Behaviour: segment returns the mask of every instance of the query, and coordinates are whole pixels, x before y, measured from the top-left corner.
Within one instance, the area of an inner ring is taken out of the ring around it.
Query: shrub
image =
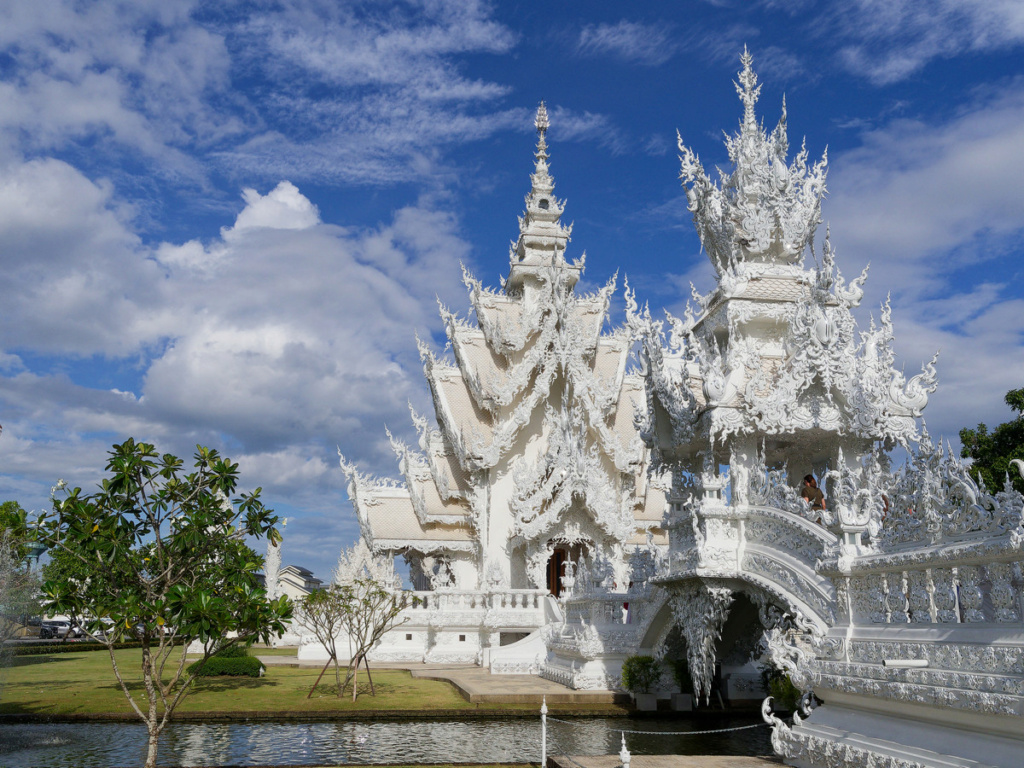
[[[266,666],[257,658],[248,656],[234,657],[226,657],[214,655],[209,658],[203,666],[199,668],[200,662],[194,662],[188,666],[187,671],[190,675],[198,670],[197,677],[230,676],[239,676],[260,677]]]
[[[793,684],[788,676],[784,671],[769,667],[762,671],[762,681],[764,686],[780,708],[791,711],[795,710],[802,694]]]
[[[661,675],[661,663],[652,657],[644,655],[633,655],[624,660],[622,671],[622,682],[625,688],[634,693],[648,693],[653,686],[657,683]]]
[[[220,649],[213,654],[214,657],[223,658],[241,658],[246,657],[249,655],[247,646],[234,644]]]
[[[101,651],[107,651],[107,645],[103,643],[90,641],[52,643],[44,643],[29,645],[14,646],[11,652],[13,656],[24,656]],[[117,643],[113,646],[115,650],[138,648],[142,647],[141,642],[135,641]]]

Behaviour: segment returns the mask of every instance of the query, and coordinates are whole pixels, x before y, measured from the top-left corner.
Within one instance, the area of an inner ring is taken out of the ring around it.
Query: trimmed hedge
[[[233,644],[235,645],[228,646],[217,651],[213,654],[213,657],[222,658],[241,658],[249,656],[248,649],[245,645]]]
[[[226,657],[214,655],[209,658],[200,670],[200,662],[194,662],[187,667],[187,672],[191,674],[196,673],[196,677],[231,676],[239,676],[260,677],[266,667],[259,659],[250,656],[232,657]]]
[[[12,656],[24,656],[98,651],[107,650],[107,645],[101,642],[89,641],[80,641],[76,642],[58,642],[53,643],[12,646]],[[142,644],[138,641],[115,643],[114,650],[141,648]]]

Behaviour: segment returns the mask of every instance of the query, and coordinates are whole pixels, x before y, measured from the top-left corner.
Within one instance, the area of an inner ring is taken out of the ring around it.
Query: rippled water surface
[[[159,764],[164,766],[267,765],[540,761],[540,718],[530,719],[446,722],[409,721],[305,723],[171,724],[160,740]],[[136,724],[95,723],[87,724],[0,725],[0,764],[8,768],[105,768],[143,764],[145,755],[145,728]],[[572,720],[570,724],[548,721],[548,754],[618,754],[622,730],[667,732],[704,730],[749,725],[757,720],[753,716],[659,720],[617,718]],[[627,746],[633,754],[706,754],[763,755],[771,753],[767,726],[716,734],[681,736],[626,733]]]

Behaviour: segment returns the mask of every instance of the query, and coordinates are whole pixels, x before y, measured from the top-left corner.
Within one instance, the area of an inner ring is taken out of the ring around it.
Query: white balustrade
[[[547,594],[547,590],[439,590],[437,591],[417,591],[410,593],[409,612],[414,613],[430,611],[457,611],[461,612],[497,610],[519,612],[539,612],[542,608],[542,601]]]

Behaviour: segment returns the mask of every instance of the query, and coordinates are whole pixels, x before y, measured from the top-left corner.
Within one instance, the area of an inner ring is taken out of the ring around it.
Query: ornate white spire
[[[720,278],[736,271],[738,264],[777,264],[802,266],[804,251],[820,221],[821,200],[826,190],[827,152],[820,162],[809,167],[807,151],[803,146],[791,164],[787,164],[788,143],[785,100],[778,126],[769,135],[758,122],[755,109],[760,89],[749,52],[745,49],[741,59],[743,67],[735,84],[737,93],[745,108],[739,132],[725,141],[734,170],[717,185],[704,170],[696,154],[679,140],[682,179],[699,237]]]
[[[531,189],[525,200],[526,210],[519,220],[519,237],[512,245],[510,252],[510,274],[506,284],[506,291],[513,293],[521,292],[527,284],[535,282],[541,271],[551,266],[564,267],[563,273],[570,286],[576,283],[583,263],[565,264],[564,252],[571,235],[571,226],[565,227],[559,222],[564,209],[564,203],[553,196],[554,180],[550,173],[546,138],[549,122],[546,106],[543,102],[539,106],[535,118],[538,140],[535,155],[535,168],[531,176]]]
[[[540,102],[535,119],[535,125],[538,132],[538,142],[535,154],[536,164],[535,172],[531,177],[533,184],[531,195],[545,192],[549,195],[553,190],[554,183],[549,173],[547,161],[549,157],[547,153],[546,134],[549,124],[548,116],[544,102]]]
[[[752,67],[752,57],[745,46],[741,58],[742,70],[739,74],[739,83],[734,83],[738,94],[744,105],[744,118],[743,122],[744,128],[756,129],[756,118],[755,107],[762,87],[757,82],[757,76]]]

